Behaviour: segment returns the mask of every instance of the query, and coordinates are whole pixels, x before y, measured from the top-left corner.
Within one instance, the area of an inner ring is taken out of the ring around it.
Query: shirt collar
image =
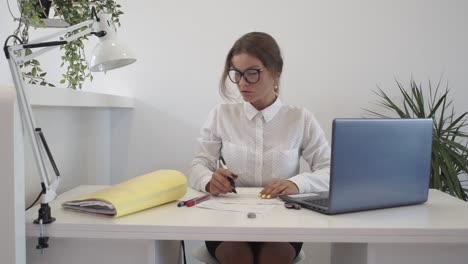
[[[279,97],[277,97],[274,103],[266,108],[260,111],[256,109],[251,103],[245,102],[244,105],[244,111],[248,119],[251,120],[260,112],[263,116],[266,122],[268,122],[272,120],[276,115],[280,109],[282,105],[282,103]]]

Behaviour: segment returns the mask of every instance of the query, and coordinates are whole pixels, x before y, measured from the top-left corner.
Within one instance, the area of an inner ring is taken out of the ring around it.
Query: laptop
[[[308,195],[284,196],[280,197],[283,201],[296,203],[306,208],[327,214],[337,214],[385,208],[417,204],[426,202],[428,197],[430,174],[432,139],[432,119],[374,119],[357,118],[353,119],[334,119],[333,124],[330,180],[329,191],[314,196]]]

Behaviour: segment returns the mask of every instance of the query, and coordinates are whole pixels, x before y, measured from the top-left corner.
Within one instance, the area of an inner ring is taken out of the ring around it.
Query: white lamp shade
[[[90,62],[90,72],[99,72],[106,71],[122,67],[135,62],[136,60],[121,43],[118,43],[115,38],[108,38],[100,41],[96,46],[93,51],[92,56]]]

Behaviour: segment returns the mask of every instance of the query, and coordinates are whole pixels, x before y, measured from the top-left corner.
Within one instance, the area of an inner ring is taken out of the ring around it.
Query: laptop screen
[[[329,210],[337,212],[364,210],[412,204],[426,202],[429,186],[432,139],[432,119],[364,119],[335,119],[333,123],[331,172],[330,181],[330,193]]]

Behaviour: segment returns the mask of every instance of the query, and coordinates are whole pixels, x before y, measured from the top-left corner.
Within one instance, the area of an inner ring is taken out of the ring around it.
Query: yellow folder
[[[166,203],[176,200],[184,196],[187,190],[187,180],[184,174],[175,170],[158,170],[129,180],[97,191],[70,201],[66,201],[62,205],[64,209],[111,216],[118,217],[136,212]]]

